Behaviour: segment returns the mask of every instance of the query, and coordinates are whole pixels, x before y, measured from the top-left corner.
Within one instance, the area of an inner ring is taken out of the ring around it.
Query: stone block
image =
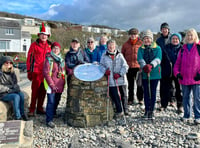
[[[32,148],[33,146],[33,121],[28,121],[12,120],[13,121],[0,122],[0,131],[2,131],[0,134],[0,147],[3,148]]]

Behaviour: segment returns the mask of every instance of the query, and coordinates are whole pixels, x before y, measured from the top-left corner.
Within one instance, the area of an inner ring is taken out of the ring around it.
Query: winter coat
[[[107,45],[101,45],[96,47],[97,51],[97,62],[100,62],[102,55],[106,52],[107,48]]]
[[[194,78],[198,72],[199,74],[200,72],[200,57],[197,48],[196,44],[195,42],[189,52],[186,44],[183,45],[183,51],[181,55],[181,49],[179,52],[178,57],[174,66],[174,70],[173,68],[174,74],[176,77],[179,72],[182,75],[183,79],[184,80],[179,80],[179,83],[185,85],[191,85],[200,84],[200,79],[199,81],[195,81]]]
[[[71,47],[69,53],[68,51],[65,57],[66,69],[67,74],[72,74],[72,72],[75,66],[79,65],[80,64],[88,63],[89,61],[89,60],[84,51],[81,51],[83,50],[79,48],[78,51],[74,51]]]
[[[143,67],[147,64],[152,64],[153,66],[152,71],[150,73],[150,79],[160,79],[161,77],[161,68],[160,64],[162,59],[162,52],[160,46],[158,46],[154,41],[150,47],[146,47],[143,45],[139,48],[137,57],[138,59],[137,58],[139,65],[140,63],[140,68],[143,69]],[[147,73],[145,73],[142,69],[142,77],[143,79],[147,79]]]
[[[84,51],[89,60],[89,63],[98,62],[98,55],[96,47],[93,51],[92,53],[89,48],[85,48],[85,50]]]
[[[18,84],[17,83],[17,78],[15,73],[13,72],[8,72],[10,73],[0,71],[0,98],[1,98],[6,95],[10,93],[13,93],[20,92],[20,88]]]
[[[114,59],[113,61],[111,57],[110,57],[108,52],[106,52],[106,53],[102,55],[101,61],[100,62],[102,66],[103,64],[104,70],[105,70],[109,69],[111,72],[109,78],[109,86],[112,87],[117,86],[113,76],[114,76],[115,72],[116,73],[120,74],[121,77],[118,78],[118,86],[127,85],[128,85],[127,77],[126,74],[128,70],[129,67],[125,59],[122,54],[118,50],[115,55]]]
[[[47,41],[44,45],[40,40],[41,39],[37,39],[36,41],[32,43],[29,49],[26,63],[27,65],[27,72],[29,72],[42,73],[43,69],[43,67],[45,59],[46,53],[51,52],[51,42]]]
[[[60,63],[58,60],[57,62],[54,58],[49,52],[46,56],[45,63],[44,61],[43,73],[44,77],[46,80],[51,89],[56,86],[58,89],[57,93],[62,93],[64,88],[65,82],[65,66],[61,67],[61,62],[62,62],[63,65],[65,65],[65,63],[63,59],[62,59]],[[53,64],[52,67],[52,72],[51,69],[51,64]],[[56,93],[54,92],[52,91],[52,93]]]
[[[129,66],[129,68],[139,68],[140,66],[138,63],[137,59],[137,55],[139,47],[142,45],[142,41],[138,38],[138,42],[137,40],[136,44],[132,45],[132,44],[130,40],[130,39],[126,42],[123,44],[121,51],[124,56],[124,57],[126,60]]]
[[[170,44],[167,45],[165,51],[166,51],[166,55],[168,56],[166,56],[169,61],[170,67],[170,69],[171,67],[170,72],[172,72],[171,77],[173,73],[173,68],[175,63],[177,59],[178,53],[182,47],[182,45],[181,44],[175,45],[174,45],[170,43]],[[162,67],[162,72],[165,71],[165,67],[164,70]]]

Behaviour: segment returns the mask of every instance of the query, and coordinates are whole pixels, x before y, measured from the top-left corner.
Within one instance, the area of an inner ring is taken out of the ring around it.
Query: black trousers
[[[121,86],[119,86],[120,96],[119,95],[117,87],[109,87],[109,93],[112,100],[115,104],[116,108],[116,112],[119,113],[121,113],[124,109],[124,112],[128,112],[128,105],[127,107],[128,102],[127,99],[128,101],[127,96],[127,86],[125,85]],[[121,99],[120,101],[120,97],[121,95]]]
[[[177,103],[177,108],[182,107],[182,100],[183,102],[182,93],[181,86],[178,81],[178,78],[177,78],[173,76],[171,77],[171,81],[173,88],[172,93],[173,91],[172,96],[173,98],[174,96]]]
[[[173,75],[172,77],[165,77],[160,80],[160,92],[161,106],[165,108],[168,106],[168,103],[173,101],[173,99],[171,98],[175,97],[175,99],[177,102],[177,106],[178,108],[182,106],[182,101],[181,88],[177,78],[176,79]],[[174,94],[175,91],[175,96]]]
[[[128,83],[128,101],[133,101],[134,99],[134,84],[136,80],[136,75],[139,70],[139,68],[129,68],[127,75]],[[140,86],[141,87],[137,86],[136,94],[138,101],[142,101],[143,99],[143,88],[144,87]]]

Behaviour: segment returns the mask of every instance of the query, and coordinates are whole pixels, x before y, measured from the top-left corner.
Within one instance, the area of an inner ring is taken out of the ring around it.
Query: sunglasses
[[[12,64],[12,62],[10,61],[8,61],[3,64],[9,65],[7,64]]]
[[[93,43],[93,41],[91,41],[86,43],[90,44],[88,43]]]

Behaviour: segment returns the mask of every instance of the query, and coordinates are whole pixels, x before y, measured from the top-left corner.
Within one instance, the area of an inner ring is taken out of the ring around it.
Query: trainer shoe
[[[51,121],[46,124],[48,126],[46,127],[55,128],[55,124]]]
[[[200,125],[200,118],[199,119],[195,119],[194,122],[194,123],[198,125],[199,123]]]

